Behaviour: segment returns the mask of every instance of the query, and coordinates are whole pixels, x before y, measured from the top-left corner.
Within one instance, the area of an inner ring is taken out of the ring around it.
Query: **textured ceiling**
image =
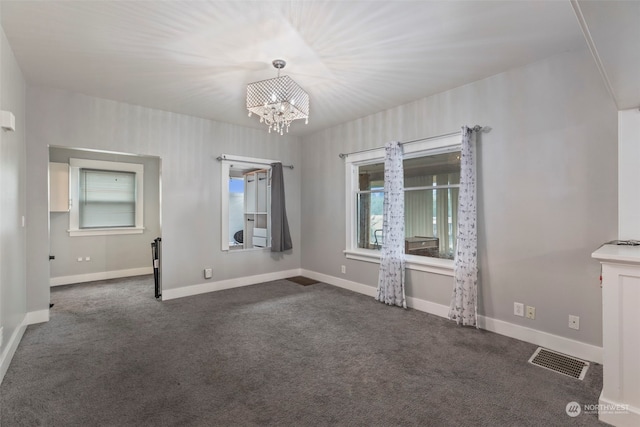
[[[301,121],[292,124],[291,133],[303,135],[452,88],[586,44],[569,1],[327,1],[234,1],[230,2],[170,1],[1,1],[2,26],[29,84],[52,87],[144,106],[253,127],[261,127],[256,116],[249,118],[244,106],[247,83],[276,76],[270,61],[280,57],[288,62],[283,74],[288,74],[310,93],[311,115],[308,126]]]

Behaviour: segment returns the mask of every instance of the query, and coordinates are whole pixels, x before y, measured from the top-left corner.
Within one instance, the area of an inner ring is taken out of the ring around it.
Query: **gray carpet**
[[[597,403],[602,381],[602,366],[593,364],[583,382],[526,363],[536,346],[485,331],[459,327],[444,319],[417,311],[385,306],[368,297],[321,283],[306,287],[284,280],[164,302],[154,301],[152,278],[146,277],[52,288],[51,321],[28,328],[0,388],[1,426],[203,426],[256,425],[441,426],[529,426],[600,425],[595,415],[582,414],[572,419],[564,411],[570,400],[585,404]]]

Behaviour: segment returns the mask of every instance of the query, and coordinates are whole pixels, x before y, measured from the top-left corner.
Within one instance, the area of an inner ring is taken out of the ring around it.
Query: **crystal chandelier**
[[[269,134],[273,130],[281,134],[289,131],[289,127],[292,121],[298,119],[305,119],[305,124],[308,124],[309,108],[309,95],[288,76],[280,76],[280,70],[286,66],[285,60],[277,59],[271,63],[278,71],[278,77],[248,84],[246,104],[250,116],[254,114],[259,115],[261,123],[265,123],[269,128]]]

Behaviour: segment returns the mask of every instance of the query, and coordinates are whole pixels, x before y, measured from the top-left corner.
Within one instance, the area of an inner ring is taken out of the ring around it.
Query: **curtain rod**
[[[423,138],[402,142],[399,144],[401,145],[441,138],[452,136],[456,135],[461,133],[461,131],[457,131],[444,134]],[[384,147],[378,147],[374,148],[365,149],[349,153],[340,153],[339,157],[343,159],[350,155],[371,151],[377,150]],[[482,126],[476,125],[471,129],[477,132],[481,130],[484,134],[490,132],[491,128],[487,126]]]
[[[260,162],[231,159],[226,159],[228,158],[222,156],[218,156],[216,159],[219,161],[225,160],[237,163],[262,164],[260,165],[271,165],[271,163]],[[293,165],[286,165],[282,164],[283,168],[295,169]],[[276,163],[280,163],[278,162],[273,162]]]

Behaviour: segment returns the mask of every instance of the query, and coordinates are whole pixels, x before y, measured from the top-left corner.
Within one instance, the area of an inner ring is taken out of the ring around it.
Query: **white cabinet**
[[[640,333],[638,329],[640,322],[640,246],[604,245],[591,255],[602,263],[603,337],[603,387],[600,399],[599,419],[615,426],[640,426]]]
[[[50,212],[68,212],[70,208],[69,203],[69,164],[65,163],[61,163],[49,162],[49,190]]]
[[[270,243],[270,237],[268,231],[268,225],[270,218],[270,179],[268,170],[258,170],[249,172],[244,175],[245,183],[244,241],[244,248],[261,247],[267,247]]]

